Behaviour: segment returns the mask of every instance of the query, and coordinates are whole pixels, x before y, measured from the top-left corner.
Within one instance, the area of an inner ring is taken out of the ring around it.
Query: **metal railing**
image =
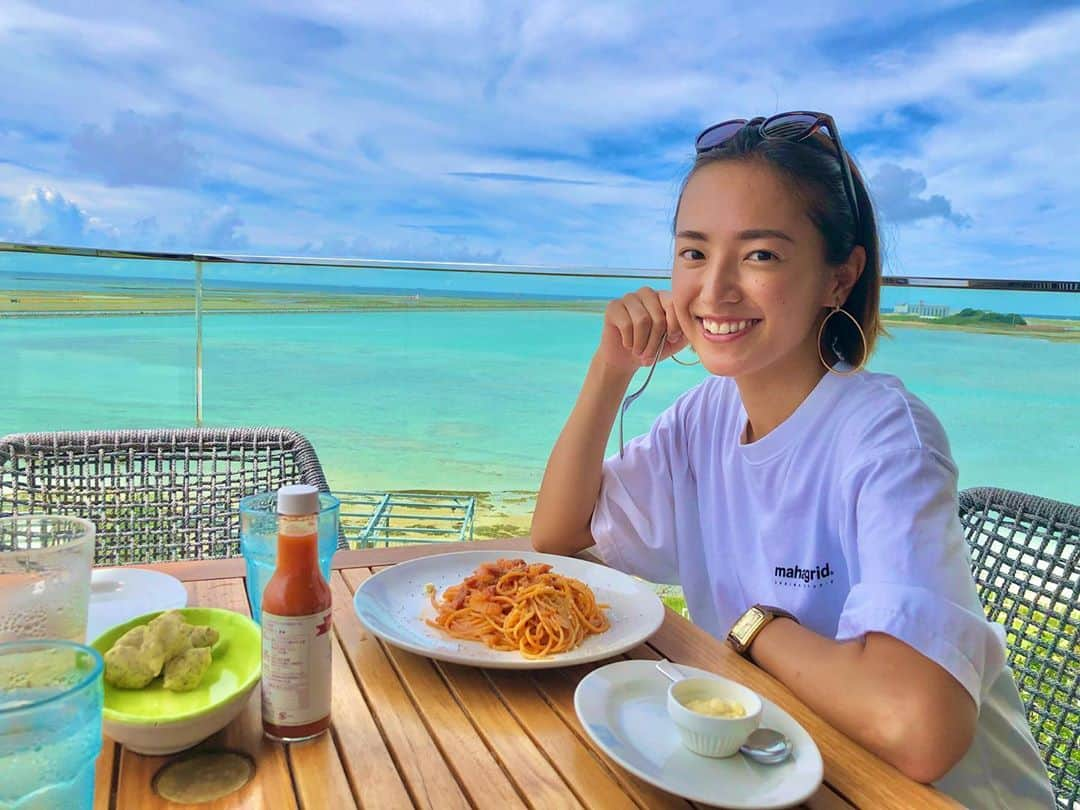
[[[101,258],[184,262],[196,264],[196,273],[200,272],[199,264],[249,264],[397,270],[409,270],[504,275],[532,275],[556,277],[665,279],[671,274],[667,269],[547,266],[482,263],[440,262],[351,258],[163,252],[30,244],[26,243],[0,242],[0,252],[26,253]],[[940,288],[960,288],[986,290],[1080,293],[1080,280],[1014,279],[975,277],[934,277],[886,275],[883,279],[884,286]]]
[[[334,490],[334,494],[341,502],[340,515],[344,535],[352,548],[368,548],[380,543],[385,546],[407,543],[455,542],[473,541],[474,520],[476,500],[474,496],[442,493],[359,491]]]

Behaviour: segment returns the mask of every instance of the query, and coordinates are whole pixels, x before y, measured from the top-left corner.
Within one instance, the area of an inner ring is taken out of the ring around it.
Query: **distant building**
[[[940,305],[928,304],[921,301],[912,309],[914,314],[927,318],[938,318],[947,317],[951,312],[951,308],[946,305]]]
[[[925,318],[940,318],[948,316],[951,312],[951,308],[947,305],[928,304],[920,300],[918,303],[913,305],[905,303],[895,305],[893,310],[895,314],[910,314]]]

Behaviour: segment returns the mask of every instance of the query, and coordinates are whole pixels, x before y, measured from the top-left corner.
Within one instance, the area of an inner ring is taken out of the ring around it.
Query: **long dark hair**
[[[807,213],[821,234],[825,245],[825,262],[837,266],[846,260],[855,246],[862,245],[866,252],[866,265],[842,306],[861,325],[866,341],[866,354],[864,358],[862,342],[850,320],[840,315],[830,318],[822,335],[821,346],[823,357],[841,359],[855,365],[865,362],[873,350],[877,336],[884,333],[879,314],[882,271],[879,238],[873,205],[860,172],[849,156],[849,163],[859,207],[858,227],[845,191],[843,175],[834,146],[820,133],[802,141],[762,137],[756,125],[747,125],[720,147],[698,154],[680,189],[679,203],[690,179],[704,166],[725,161],[762,161],[789,182],[806,207]]]

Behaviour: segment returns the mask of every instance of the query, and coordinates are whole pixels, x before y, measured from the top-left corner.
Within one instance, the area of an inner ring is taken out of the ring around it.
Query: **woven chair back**
[[[285,428],[248,428],[226,429],[180,429],[64,432],[15,434],[0,439],[0,514],[57,513],[81,516],[93,521],[97,528],[95,564],[104,565],[239,556],[239,499],[245,495],[274,490],[286,483],[308,483],[328,492],[326,479],[314,449],[303,435]]]
[[[960,492],[960,517],[970,549],[977,587],[989,619],[1005,625],[1008,643],[1007,657],[1028,712],[1028,718],[1062,807],[1073,807],[1080,792],[1080,727],[1078,630],[1080,623],[1078,548],[1080,541],[1080,507],[1012,491],[989,488],[975,488]]]

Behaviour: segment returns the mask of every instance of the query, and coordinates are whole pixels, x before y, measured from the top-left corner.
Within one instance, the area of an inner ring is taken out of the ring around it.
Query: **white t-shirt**
[[[934,415],[894,377],[864,371],[845,377],[828,373],[788,419],[757,442],[742,443],[747,417],[734,381],[714,376],[682,396],[657,419],[650,432],[629,442],[622,460],[617,455],[605,460],[602,487],[590,526],[599,552],[607,564],[651,581],[682,585],[692,621],[722,639],[738,616],[756,602],[790,610],[803,625],[828,638],[851,640],[872,631],[893,635],[943,667],[965,687],[980,708],[976,738],[966,755],[936,786],[972,808],[1053,808],[1053,795],[1010,671],[1004,665],[1004,629],[986,619],[975,588],[957,508],[957,473],[944,432]]]

